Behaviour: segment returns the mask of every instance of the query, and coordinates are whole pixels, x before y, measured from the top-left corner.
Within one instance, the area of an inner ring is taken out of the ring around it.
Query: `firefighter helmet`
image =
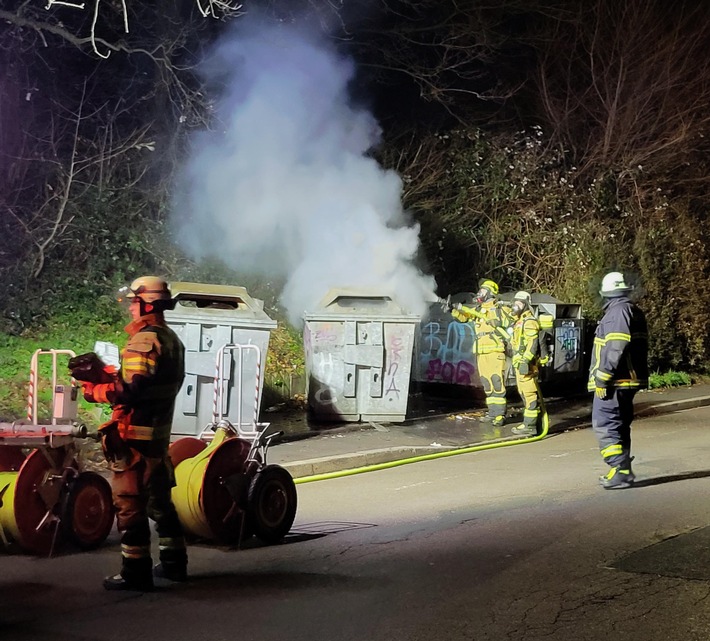
[[[476,295],[476,302],[480,304],[495,298],[498,294],[498,285],[494,281],[487,279],[482,279],[479,284],[479,290]]]
[[[627,284],[623,274],[620,272],[610,272],[605,275],[602,281],[599,293],[604,297],[615,297],[627,293],[632,290],[632,287]]]
[[[487,289],[492,296],[497,296],[499,292],[499,287],[497,283],[489,279],[482,279],[479,284],[479,289]]]
[[[514,296],[514,300],[512,308],[514,315],[518,316],[523,313],[526,309],[531,309],[531,296],[528,292],[524,291],[518,291]]]
[[[514,296],[514,301],[520,301],[524,302],[526,306],[531,306],[531,296],[528,292],[524,291],[518,291]]]
[[[156,309],[166,309],[172,300],[172,296],[167,282],[162,278],[155,276],[143,276],[136,279],[129,286],[120,288],[118,298],[119,302],[130,302],[136,298],[143,304],[150,304]]]

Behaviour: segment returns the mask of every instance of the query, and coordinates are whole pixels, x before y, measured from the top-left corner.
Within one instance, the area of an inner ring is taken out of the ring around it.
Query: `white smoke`
[[[220,44],[204,70],[208,83],[220,86],[216,112],[221,131],[200,134],[196,139],[175,206],[178,238],[195,258],[218,257],[239,271],[280,277],[287,282],[280,298],[294,326],[306,310],[312,310],[331,287],[371,287],[390,295],[408,311],[423,314],[436,286],[432,277],[422,274],[412,263],[419,245],[419,228],[405,225],[401,201],[402,182],[396,172],[384,170],[367,152],[379,141],[380,129],[372,114],[351,104],[347,86],[354,76],[354,62],[338,54],[325,40],[292,25],[262,25],[242,19]]]

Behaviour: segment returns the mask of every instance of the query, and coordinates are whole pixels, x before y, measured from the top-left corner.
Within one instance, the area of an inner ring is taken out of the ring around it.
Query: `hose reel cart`
[[[27,420],[0,424],[0,545],[10,550],[14,545],[24,551],[38,555],[50,555],[65,544],[70,544],[82,550],[94,549],[106,540],[113,526],[114,513],[109,482],[100,474],[82,469],[78,454],[80,441],[87,438],[87,428],[76,422],[78,390],[75,384],[61,385],[57,384],[57,355],[75,356],[71,350],[40,350],[35,351],[31,362]],[[37,417],[38,357],[47,354],[52,355],[52,417],[48,423],[39,423]]]
[[[212,423],[206,426],[199,438],[189,437],[180,438],[171,444],[169,452],[175,471],[176,483],[172,495],[180,520],[188,535],[223,544],[238,544],[253,535],[266,544],[279,543],[289,531],[294,521],[297,507],[297,495],[294,481],[287,470],[277,465],[266,465],[266,452],[272,439],[281,436],[280,432],[267,434],[269,423],[258,423],[258,405],[254,404],[252,421],[243,420],[243,404],[239,397],[234,424],[223,414],[225,391],[224,387],[226,363],[235,368],[234,379],[241,390],[245,370],[255,373],[254,395],[258,399],[262,350],[255,345],[225,344],[218,350],[215,369]],[[256,358],[256,367],[244,367],[245,358]],[[232,352],[236,352],[236,359],[229,358]]]

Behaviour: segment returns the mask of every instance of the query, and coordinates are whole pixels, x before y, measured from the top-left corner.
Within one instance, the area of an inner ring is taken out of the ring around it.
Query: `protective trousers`
[[[631,445],[631,424],[633,420],[633,401],[637,389],[615,389],[610,399],[603,400],[594,395],[592,406],[592,426],[599,443],[600,452],[605,462],[611,467],[616,467],[622,469],[629,469],[631,461],[630,449]]]
[[[541,409],[541,404],[540,400],[541,396],[536,372],[524,375],[516,371],[516,378],[517,388],[523,402],[524,407],[523,416],[523,424],[527,427],[536,429],[539,421]]]
[[[162,565],[186,569],[187,557],[182,527],[171,499],[171,490],[174,484],[172,466],[168,458],[151,458],[140,455],[127,469],[118,469],[113,465],[111,482],[114,504],[116,508],[118,529],[121,534],[122,567],[121,574],[125,580],[139,582],[152,574],[152,564],[150,548],[150,530],[149,519],[154,520],[159,538],[160,560]]]
[[[486,400],[488,416],[492,418],[500,417],[504,417],[506,412],[506,393],[504,381],[504,373],[506,361],[505,353],[500,352],[487,353],[477,354],[477,363],[479,376],[486,396]]]

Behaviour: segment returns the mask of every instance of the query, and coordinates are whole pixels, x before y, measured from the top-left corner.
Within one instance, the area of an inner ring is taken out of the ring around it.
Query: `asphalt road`
[[[550,641],[623,639],[627,641],[707,640],[710,636],[710,471],[709,407],[638,421],[634,435],[638,487],[606,493],[595,482],[603,467],[590,429],[559,434],[538,443],[453,457],[377,472],[299,486],[299,511],[293,532],[282,546],[227,550],[200,545],[190,547],[192,581],[183,585],[164,584],[152,594],[104,593],[100,578],[118,567],[117,541],[95,552],[48,559],[0,555],[0,639],[44,641],[181,640],[240,641],[470,640]]]

